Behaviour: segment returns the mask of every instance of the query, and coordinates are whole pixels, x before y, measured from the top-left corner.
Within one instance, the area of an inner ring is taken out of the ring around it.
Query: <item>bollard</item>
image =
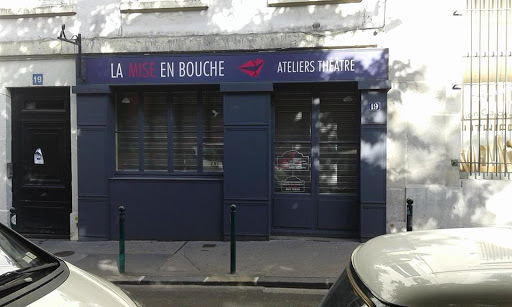
[[[413,205],[413,200],[408,198],[406,201],[407,202],[406,219],[407,231],[412,231],[412,222],[413,212],[413,208],[412,203]]]
[[[125,210],[124,206],[120,206],[119,209],[119,273],[123,274],[124,272],[125,274],[125,224],[124,226],[125,218]]]
[[[231,269],[230,273],[235,275],[236,271],[236,205],[232,204],[230,208],[231,210],[231,240],[231,260],[230,265],[231,263]]]
[[[11,207],[10,210],[10,223],[12,230],[16,224],[16,209],[13,207]]]

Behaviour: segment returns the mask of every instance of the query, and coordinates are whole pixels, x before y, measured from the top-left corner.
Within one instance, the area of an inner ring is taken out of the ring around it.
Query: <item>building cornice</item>
[[[320,48],[324,49],[333,48],[360,48],[377,46],[375,38],[370,31],[361,31],[355,39],[353,33],[346,32],[337,34],[332,32],[312,33],[299,32],[289,33],[242,34],[222,35],[207,35],[164,37],[126,37],[82,39],[82,53],[87,54],[111,54],[134,53],[176,53],[238,51],[274,50],[291,49]],[[49,57],[74,55],[78,52],[75,45],[63,43],[56,39],[45,39],[47,40],[7,42],[0,42],[0,59],[36,57]]]

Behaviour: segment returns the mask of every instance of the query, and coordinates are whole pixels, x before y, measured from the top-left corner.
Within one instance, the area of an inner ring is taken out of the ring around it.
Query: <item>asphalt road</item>
[[[176,286],[154,285],[122,285],[121,287],[129,291],[146,307],[181,306],[210,306],[231,307],[240,306],[259,307],[263,306],[268,307],[274,306],[278,307],[287,306],[318,306],[323,296],[324,296],[328,290],[292,289],[254,287],[212,286]]]

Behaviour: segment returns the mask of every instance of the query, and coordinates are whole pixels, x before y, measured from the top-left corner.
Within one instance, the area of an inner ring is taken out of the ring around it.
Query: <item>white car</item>
[[[0,223],[0,306],[28,306],[32,307],[49,306],[106,306],[110,307],[125,306],[141,306],[118,287],[109,282],[82,270],[60,259],[41,249],[11,229]]]
[[[512,227],[481,227],[409,232],[379,236],[361,245],[353,252],[349,264],[321,302],[320,306],[449,306],[512,306]]]

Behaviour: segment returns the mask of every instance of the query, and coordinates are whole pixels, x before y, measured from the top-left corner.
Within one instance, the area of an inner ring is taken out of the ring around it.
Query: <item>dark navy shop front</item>
[[[118,208],[126,207],[126,238],[131,239],[156,240],[221,240],[230,236],[230,205],[237,205],[237,235],[243,239],[267,239],[276,235],[290,235],[357,238],[363,240],[386,232],[386,142],[388,74],[388,49],[350,49],[346,50],[324,50],[176,55],[125,55],[84,57],[85,80],[72,89],[77,96],[79,204],[79,238],[115,239],[119,236]]]

